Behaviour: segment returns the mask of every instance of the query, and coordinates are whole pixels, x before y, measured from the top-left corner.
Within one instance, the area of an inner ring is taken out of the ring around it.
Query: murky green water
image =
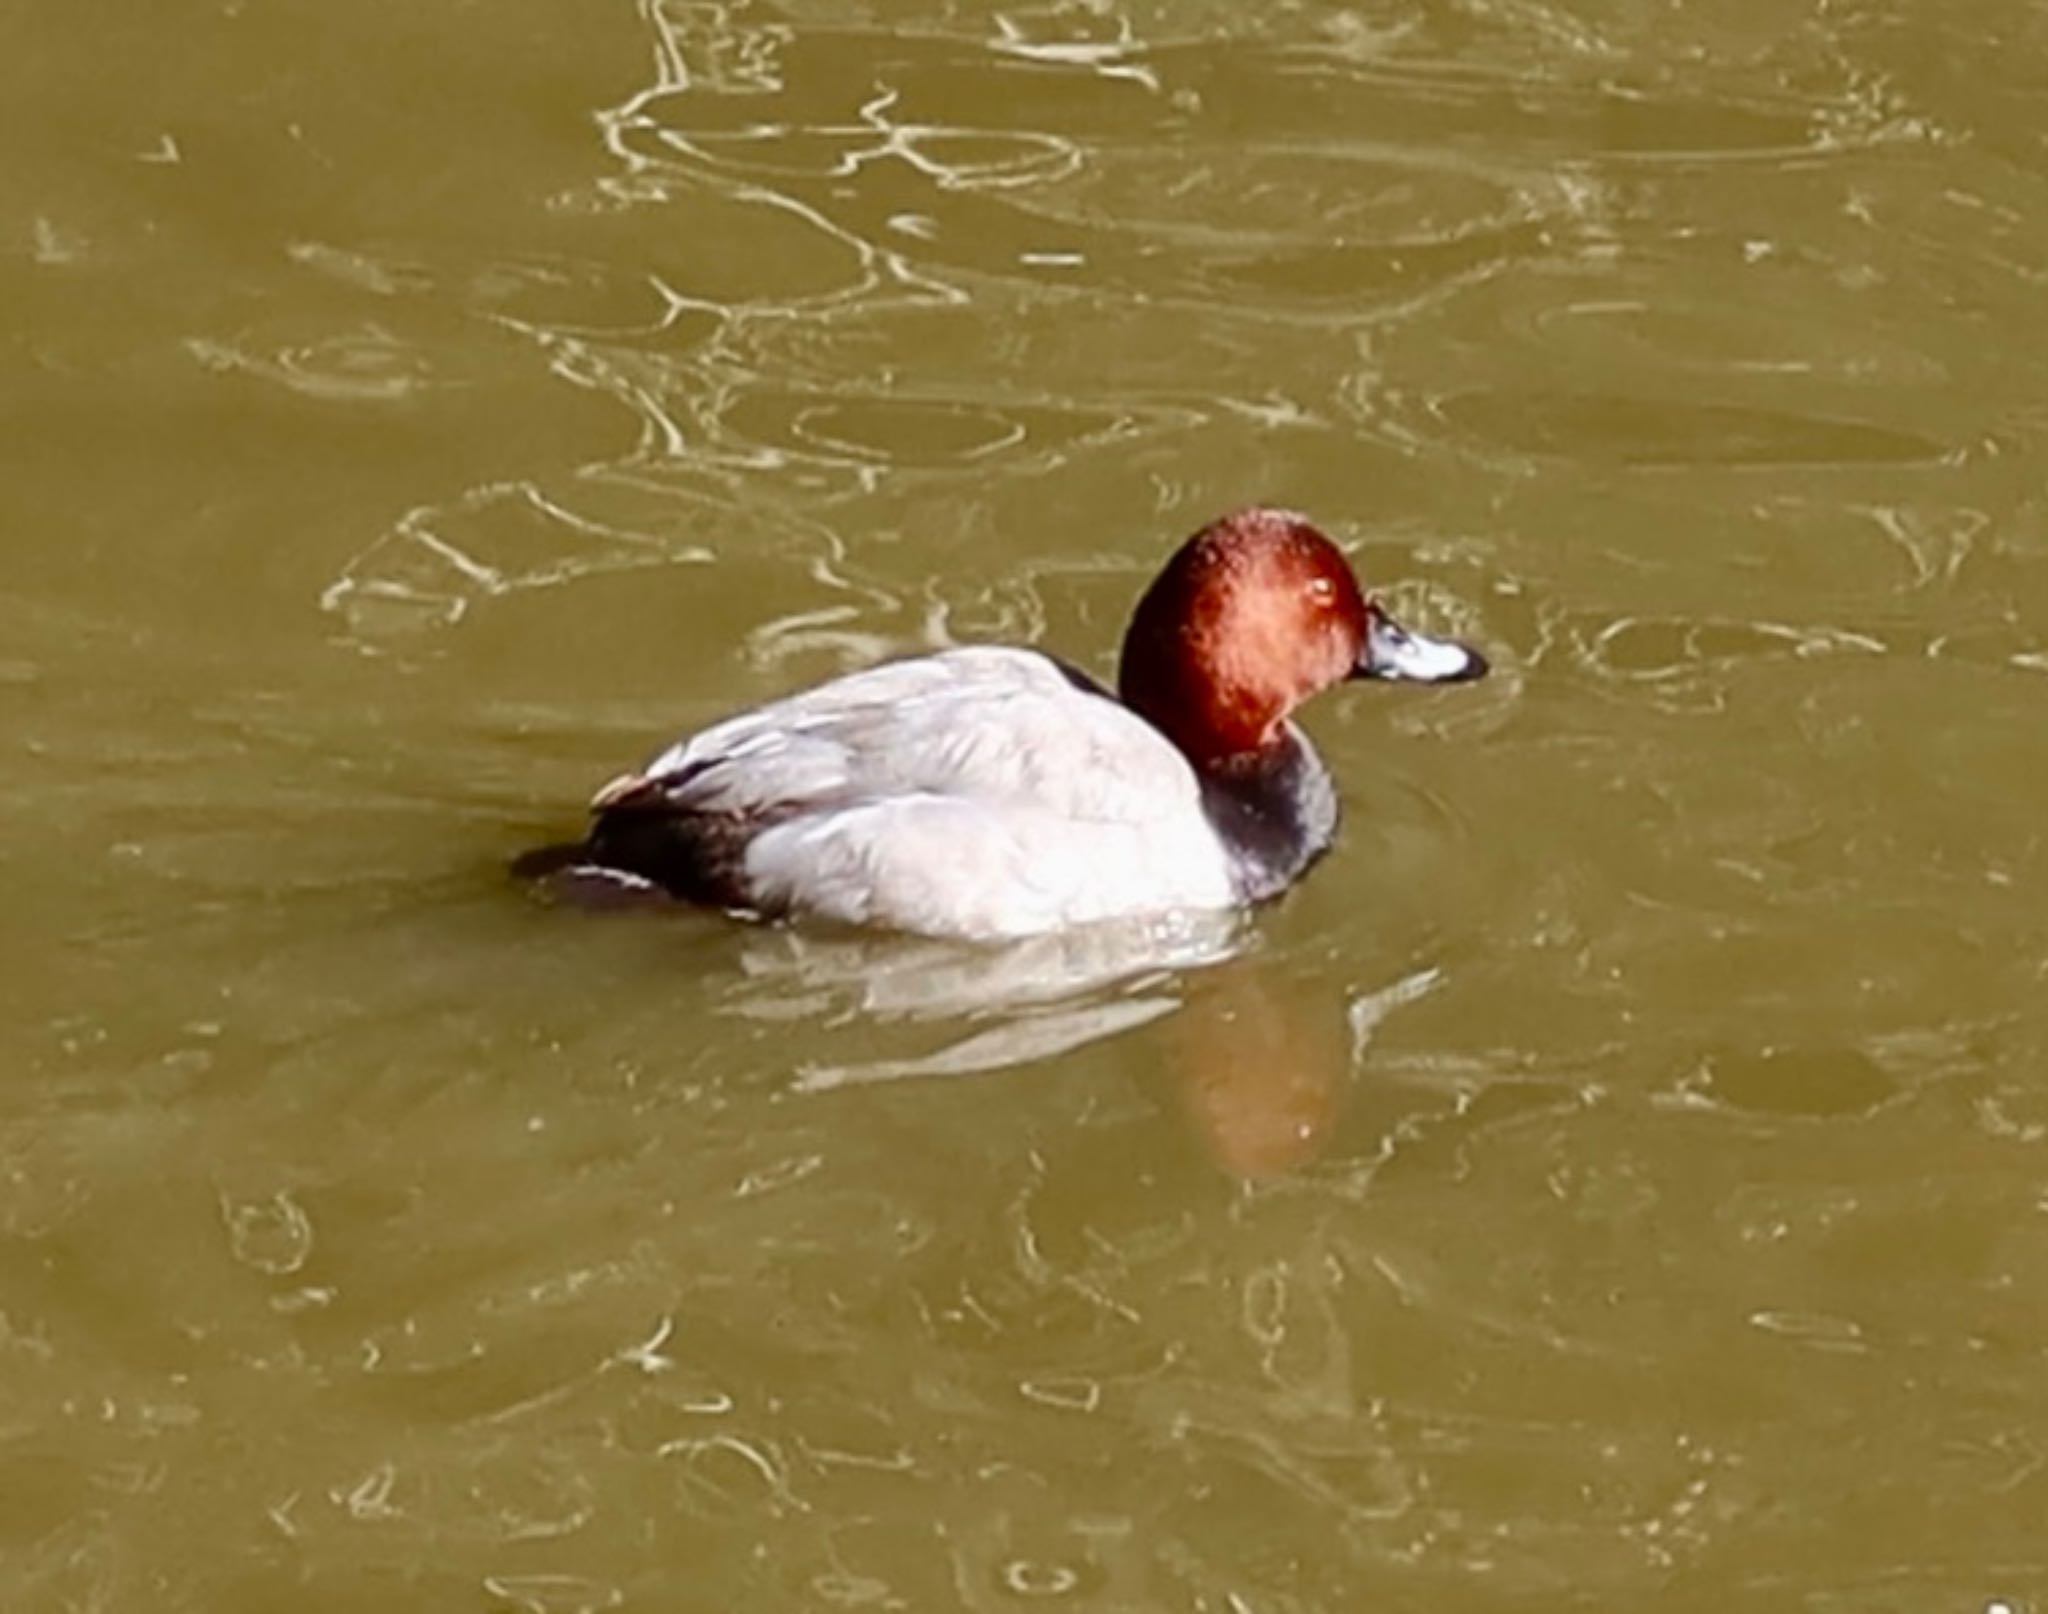
[[[2048,1609],[2048,1087],[2042,778],[2048,775],[2048,20],[2019,3],[1673,6],[1490,0],[1409,6],[463,3],[17,7],[0,60],[12,139],[0,187],[6,414],[0,648],[7,900],[0,938],[0,1605],[9,1610],[1001,1610]],[[505,857],[574,823],[591,787],[689,724],[884,654],[985,636],[1043,641],[1106,671],[1127,605],[1167,546],[1213,513],[1261,497],[1314,510],[1406,614],[1485,644],[1501,674],[1470,691],[1340,693],[1309,719],[1351,802],[1341,847],[1287,903],[1140,972],[1056,946],[1002,955],[546,909],[505,884]]]

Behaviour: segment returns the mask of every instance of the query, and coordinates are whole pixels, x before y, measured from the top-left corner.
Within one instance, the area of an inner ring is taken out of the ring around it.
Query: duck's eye
[[[1319,605],[1328,605],[1334,602],[1336,591],[1333,581],[1325,577],[1316,577],[1309,582],[1308,589],[1310,595]]]

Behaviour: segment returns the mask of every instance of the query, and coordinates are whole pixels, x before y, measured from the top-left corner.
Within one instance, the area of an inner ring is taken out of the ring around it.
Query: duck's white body
[[[1009,647],[969,647],[859,671],[719,723],[662,752],[632,779],[631,794],[653,808],[759,824],[738,851],[740,894],[750,908],[930,934],[980,938],[1017,937],[1113,918],[1228,908],[1244,900],[1229,851],[1204,810],[1200,784],[1189,761],[1157,729],[1104,692],[1089,690],[1045,654]]]

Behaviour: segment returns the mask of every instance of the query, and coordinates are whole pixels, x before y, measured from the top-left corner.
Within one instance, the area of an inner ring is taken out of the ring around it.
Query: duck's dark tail
[[[748,908],[741,867],[745,838],[740,826],[724,816],[660,810],[637,804],[600,812],[585,840],[542,846],[521,854],[510,864],[511,874],[553,895],[584,904],[607,907],[679,900],[694,904],[729,909]]]

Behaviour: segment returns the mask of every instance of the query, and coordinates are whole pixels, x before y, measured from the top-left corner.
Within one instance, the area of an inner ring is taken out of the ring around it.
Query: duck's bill
[[[1486,675],[1489,663],[1479,652],[1454,641],[1430,638],[1407,629],[1374,605],[1366,641],[1352,676],[1360,678],[1427,683],[1471,682]]]

